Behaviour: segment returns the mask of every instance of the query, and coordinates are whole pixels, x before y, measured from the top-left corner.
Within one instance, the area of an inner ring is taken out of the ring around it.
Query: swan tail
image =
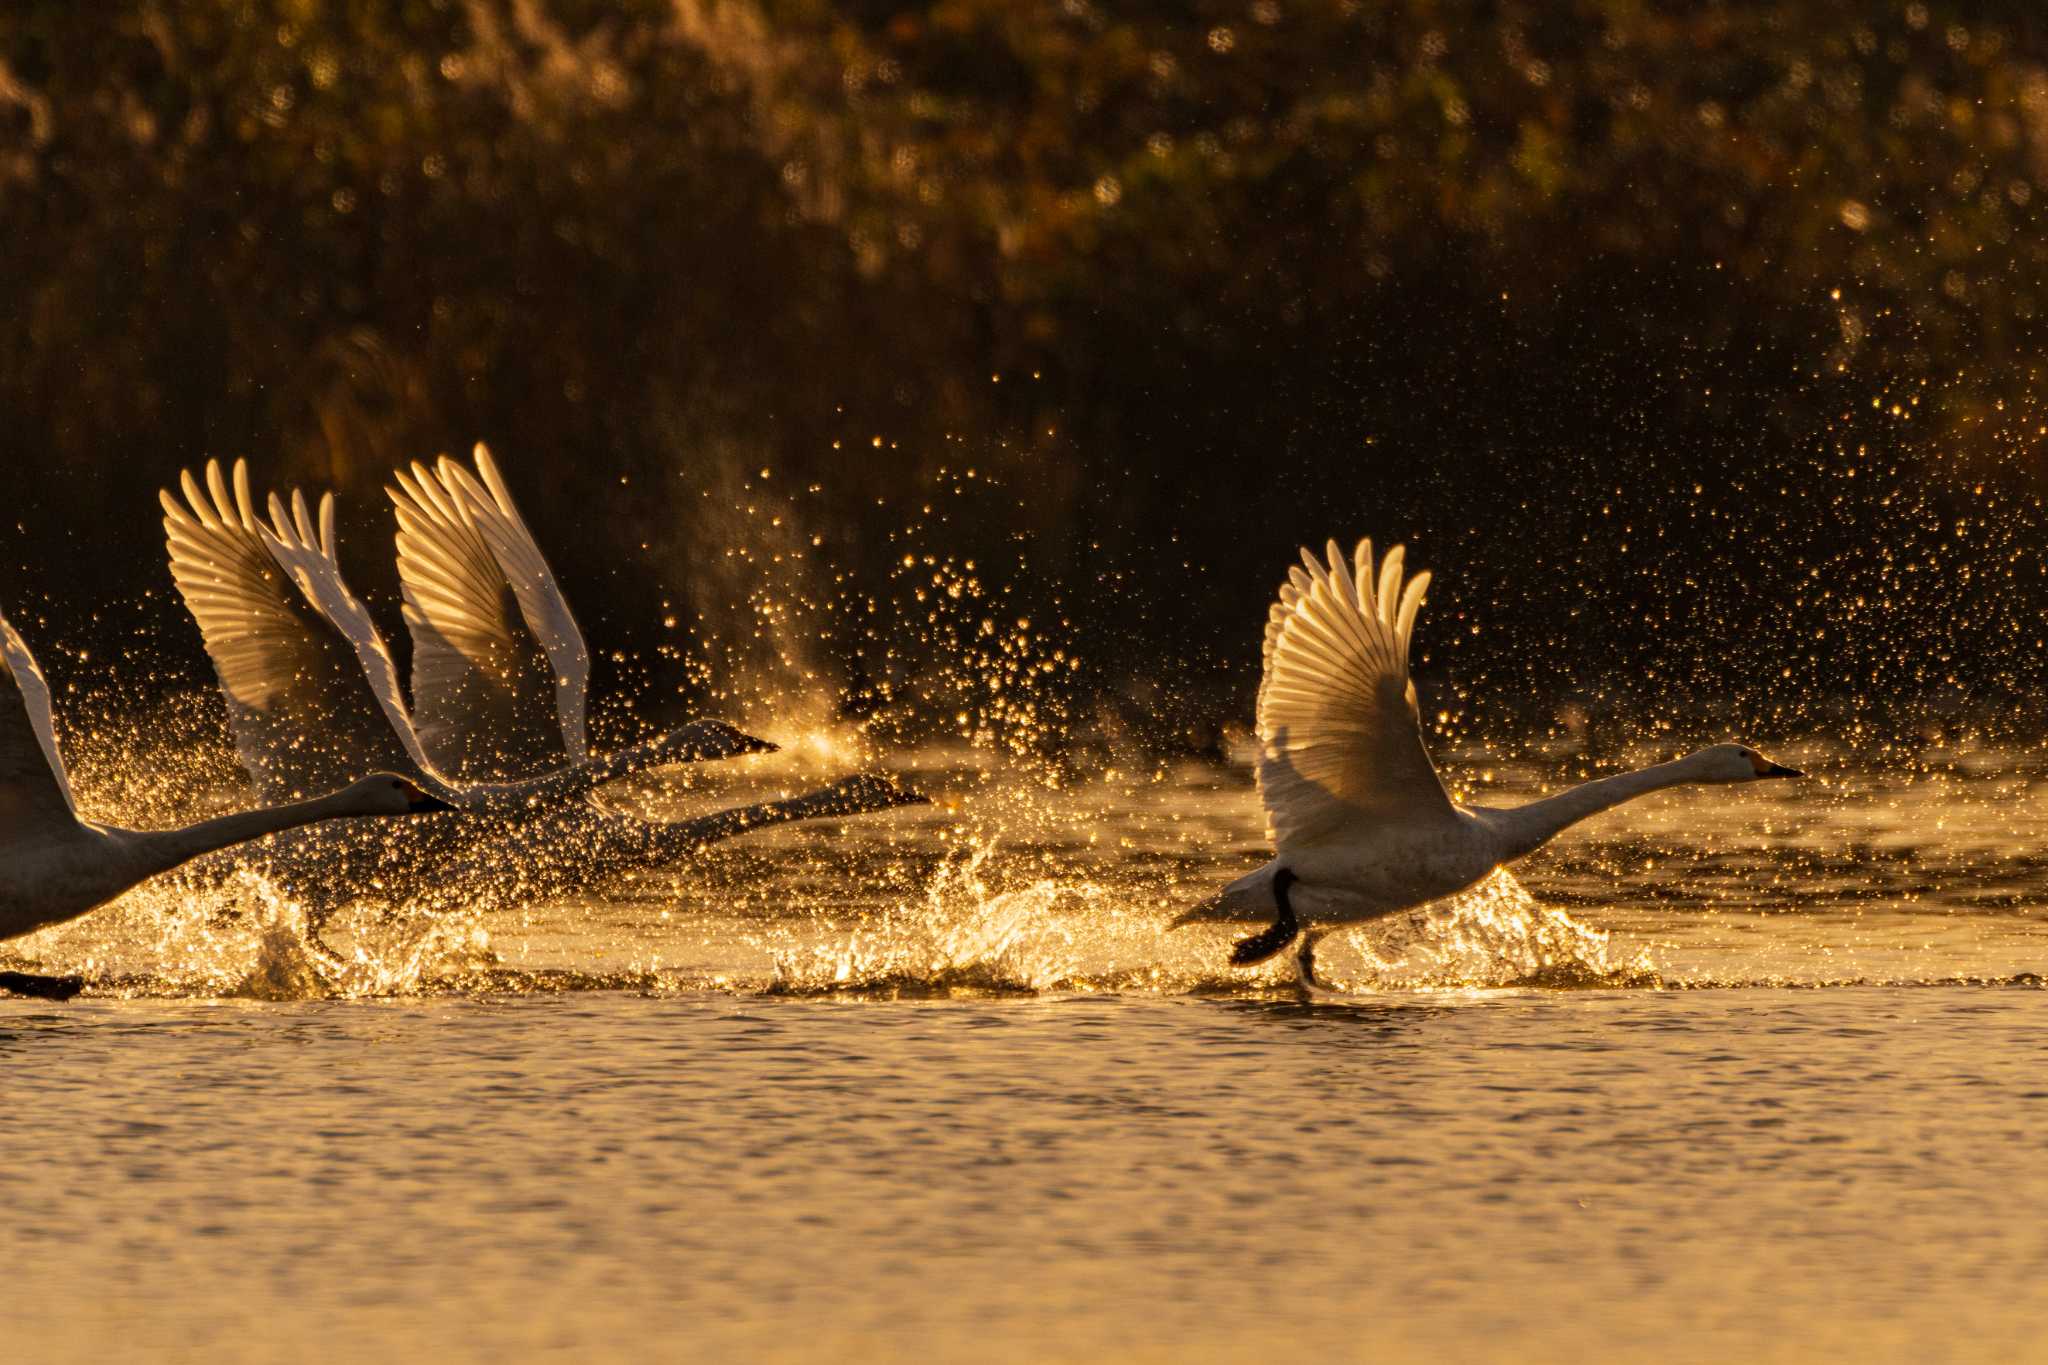
[[[1175,917],[1168,928],[1178,928],[1197,923],[1263,923],[1272,920],[1278,912],[1279,906],[1273,891],[1277,867],[1268,863]]]

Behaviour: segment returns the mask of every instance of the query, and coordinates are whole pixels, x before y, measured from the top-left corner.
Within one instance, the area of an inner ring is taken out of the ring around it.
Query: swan
[[[1425,748],[1408,661],[1410,639],[1430,573],[1403,579],[1404,547],[1393,547],[1375,569],[1371,540],[1360,541],[1349,567],[1333,539],[1322,562],[1306,548],[1270,611],[1263,644],[1263,674],[1256,705],[1258,786],[1276,856],[1177,918],[1172,927],[1203,922],[1272,922],[1236,945],[1230,961],[1241,966],[1262,962],[1294,945],[1302,990],[1316,986],[1314,949],[1331,930],[1387,916],[1465,889],[1591,815],[1654,791],[1683,784],[1731,783],[1804,776],[1740,743],[1716,744],[1679,759],[1583,784],[1511,810],[1453,804]]]
[[[438,761],[460,770],[496,773],[500,764],[522,761],[502,743],[482,753],[460,709],[445,719],[449,698],[490,696],[505,718],[492,735],[517,732],[511,713],[525,711],[529,730],[543,727],[551,704],[573,751],[580,743],[582,698],[564,689],[562,661],[580,656],[582,647],[576,624],[486,445],[473,448],[474,474],[445,454],[431,468],[416,461],[386,488],[398,518],[397,564],[414,651],[414,681],[422,739]],[[606,831],[606,847],[676,852],[761,826],[925,803],[925,799],[883,775],[861,774],[807,794],[680,822],[630,821]],[[523,648],[513,620],[524,619],[537,646]]]
[[[6,618],[0,615],[0,658],[8,683],[0,693],[0,939],[9,939],[85,914],[137,884],[199,855],[289,828],[343,817],[403,815],[446,810],[448,805],[400,775],[379,772],[321,798],[227,815],[180,829],[141,832],[80,819],[55,736],[48,684],[28,647]],[[51,980],[8,973],[0,985],[10,988]]]
[[[181,474],[182,499],[160,490],[171,570],[182,599],[198,625],[226,700],[238,754],[261,794],[272,800],[332,789],[341,773],[370,760],[406,774],[459,810],[511,813],[584,796],[598,785],[649,767],[772,750],[776,747],[716,720],[698,720],[648,742],[609,754],[592,754],[583,740],[582,699],[589,659],[558,592],[553,592],[553,691],[561,702],[561,730],[552,742],[529,732],[498,736],[493,726],[510,711],[499,692],[476,686],[445,687],[430,665],[415,670],[416,699],[432,722],[416,727],[388,648],[367,610],[342,578],[337,556],[331,494],[322,497],[316,521],[296,491],[289,510],[272,494],[267,522],[256,512],[245,461],[236,461],[231,493],[217,461],[208,461],[204,492],[188,469]],[[476,781],[475,764],[449,764],[451,735],[468,751],[516,752],[515,771]],[[512,624],[501,618],[495,628],[509,640]]]
[[[588,759],[581,711],[587,660],[579,630],[485,447],[478,446],[479,481],[444,456],[438,475],[417,464],[388,490],[398,510],[398,551],[407,626],[414,642],[413,707],[407,708],[387,646],[342,577],[335,550],[332,495],[322,495],[317,522],[296,491],[289,510],[273,495],[267,522],[256,514],[245,461],[234,464],[232,494],[217,461],[207,465],[205,493],[188,470],[181,479],[184,501],[162,494],[173,577],[200,630],[228,703],[238,753],[258,788],[317,787],[353,756],[376,752],[473,814],[516,817],[465,831],[460,849],[427,849],[352,848],[345,883],[429,880],[476,861],[475,845],[482,842],[523,883],[543,874],[583,878],[595,858],[648,867],[760,826],[923,803],[925,798],[886,778],[863,774],[808,794],[667,825],[597,805],[589,789],[637,767],[711,753],[718,735],[733,736],[732,753],[774,749],[716,721],[699,721],[676,733],[696,749],[671,756],[661,740],[609,760]],[[341,866],[342,850],[326,849],[316,861],[323,873]],[[567,766],[521,777],[550,762]],[[279,871],[303,873],[294,857]]]
[[[395,540],[404,618],[412,643],[413,715],[420,743],[432,761],[451,774],[499,779],[586,760],[585,713],[589,660],[580,628],[486,447],[475,447],[479,479],[444,455],[433,472],[417,461],[386,487],[399,526]]]
[[[453,874],[511,871],[526,895],[565,894],[588,889],[593,868],[608,879],[674,866],[714,843],[781,824],[877,813],[890,809],[931,804],[929,798],[889,775],[862,772],[801,795],[715,811],[699,817],[674,821],[647,820],[609,811],[565,810],[550,817],[520,823],[487,855],[489,862],[467,858]]]

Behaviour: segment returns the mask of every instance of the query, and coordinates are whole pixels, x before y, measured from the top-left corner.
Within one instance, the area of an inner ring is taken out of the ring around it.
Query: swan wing
[[[0,615],[0,658],[12,683],[12,696],[0,696],[0,833],[9,838],[77,829],[75,804],[56,738],[48,684],[29,648],[5,617]]]
[[[198,626],[228,706],[230,726],[241,761],[266,803],[300,798],[340,789],[365,771],[403,766],[403,754],[387,727],[349,645],[287,578],[260,536],[245,461],[235,462],[231,492],[217,460],[207,462],[204,489],[189,470],[181,474],[182,501],[168,489],[160,491],[170,569],[181,597]]]
[[[1453,817],[1453,806],[1424,748],[1417,698],[1407,666],[1413,623],[1430,575],[1402,579],[1403,548],[1392,548],[1376,573],[1370,541],[1361,542],[1350,566],[1332,540],[1326,564],[1304,549],[1304,567],[1293,570],[1269,614],[1264,643],[1264,670],[1256,708],[1260,750],[1256,775],[1272,836],[1279,847],[1342,837],[1363,823],[1426,822]]]
[[[274,493],[269,500],[270,523],[257,522],[257,531],[269,553],[304,597],[353,651],[366,686],[409,762],[398,766],[420,774],[443,795],[451,789],[446,776],[428,757],[419,740],[401,691],[396,666],[366,607],[354,595],[342,577],[335,550],[332,494],[322,496],[317,524],[309,514],[303,494],[294,490],[289,511]]]
[[[467,474],[444,456],[436,471],[416,463],[387,489],[396,509],[398,564],[405,602],[405,617],[413,642],[413,696],[421,743],[444,769],[468,778],[517,777],[559,767],[565,762],[564,734],[557,718],[555,674],[546,646],[522,609],[514,587],[485,537],[463,484]]]
[[[519,511],[486,446],[479,442],[472,451],[478,477],[474,478],[455,461],[443,461],[442,476],[447,487],[460,487],[475,525],[480,530],[512,591],[524,620],[548,657],[565,752],[576,762],[588,756],[585,719],[590,662],[584,637],[546,560]]]

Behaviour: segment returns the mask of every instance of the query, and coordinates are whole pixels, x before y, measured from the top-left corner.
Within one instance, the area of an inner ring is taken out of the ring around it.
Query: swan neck
[[[824,810],[820,792],[801,797],[765,802],[720,811],[695,819],[666,826],[665,835],[687,847],[713,843],[764,827],[803,820],[831,812]]]
[[[828,787],[795,797],[725,810],[692,820],[663,827],[664,836],[688,847],[713,843],[761,828],[812,819],[861,814],[873,810],[886,809],[892,803],[867,800],[836,787]]]
[[[609,777],[596,762],[565,767],[534,777],[520,780],[444,785],[434,793],[462,808],[476,811],[503,813],[529,810],[534,806],[570,801],[585,795]],[[437,785],[429,781],[430,790]]]
[[[1685,760],[1677,760],[1586,782],[1551,796],[1511,810],[1495,812],[1495,824],[1502,830],[1509,850],[1501,857],[1504,862],[1535,850],[1565,829],[1603,811],[1658,790],[1698,780]]]
[[[203,854],[306,824],[363,813],[356,792],[346,789],[320,798],[226,815],[177,830],[155,831],[109,830],[108,835],[135,852],[149,871],[164,871]]]
[[[670,761],[663,753],[663,740],[657,739],[648,740],[600,755],[592,755],[586,767],[595,774],[596,782],[601,783],[625,777],[663,765]]]

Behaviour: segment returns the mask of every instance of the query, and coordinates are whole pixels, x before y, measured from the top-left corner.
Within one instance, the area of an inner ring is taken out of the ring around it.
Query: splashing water
[[[1036,992],[1053,989],[1072,978],[1074,936],[1069,923],[1054,913],[1061,898],[1088,893],[1049,879],[1007,892],[993,892],[982,875],[995,846],[990,843],[942,866],[930,882],[922,905],[892,908],[842,942],[774,951],[775,973],[768,991],[778,994],[844,993],[881,995]]]
[[[262,926],[257,958],[239,992],[264,998],[368,997],[413,994],[437,986],[459,987],[468,980],[499,965],[488,932],[475,916],[410,906],[397,909],[360,902],[329,918],[316,934],[301,909],[289,900],[281,902],[285,912]]]
[[[664,576],[674,584],[666,626],[691,628],[662,654],[685,663],[716,707],[780,742],[837,761],[873,752],[869,739],[892,745],[945,739],[1024,758],[1060,742],[1069,686],[1080,669],[1057,593],[1049,594],[1024,557],[1000,567],[945,544],[947,519],[962,497],[1000,498],[993,481],[944,467],[928,476],[924,495],[903,507],[904,523],[871,545],[847,544],[821,498],[823,485],[786,483],[763,460],[744,460],[729,448],[718,459],[690,464],[694,492]]]
[[[259,873],[238,868],[216,883],[172,875],[137,889],[100,912],[10,943],[8,957],[34,969],[49,961],[72,963],[99,988],[118,995],[198,995],[278,1001],[389,996],[457,988],[498,965],[489,934],[477,915],[423,907],[354,902],[315,926],[304,907]]]
[[[843,940],[792,946],[781,940],[762,944],[775,960],[771,994],[948,995],[956,993],[1259,992],[1292,985],[1293,967],[1287,956],[1255,975],[1233,970],[1213,938],[1168,933],[1154,886],[1040,878],[999,891],[998,843],[992,838],[938,868],[921,902],[893,905]],[[1610,936],[1538,903],[1503,870],[1457,898],[1327,939],[1324,952],[1340,969],[1322,974],[1333,991],[1359,993],[1523,987],[1588,988],[1659,985],[1661,981],[1646,950],[1618,963],[1609,955]]]
[[[1368,973],[1361,985],[1379,990],[1544,986],[1558,988],[1655,984],[1658,978],[1646,951],[1623,964],[1609,960],[1610,935],[1577,922],[1562,911],[1539,904],[1506,869],[1500,869],[1470,890],[1416,913],[1393,917],[1375,931],[1357,936]]]

